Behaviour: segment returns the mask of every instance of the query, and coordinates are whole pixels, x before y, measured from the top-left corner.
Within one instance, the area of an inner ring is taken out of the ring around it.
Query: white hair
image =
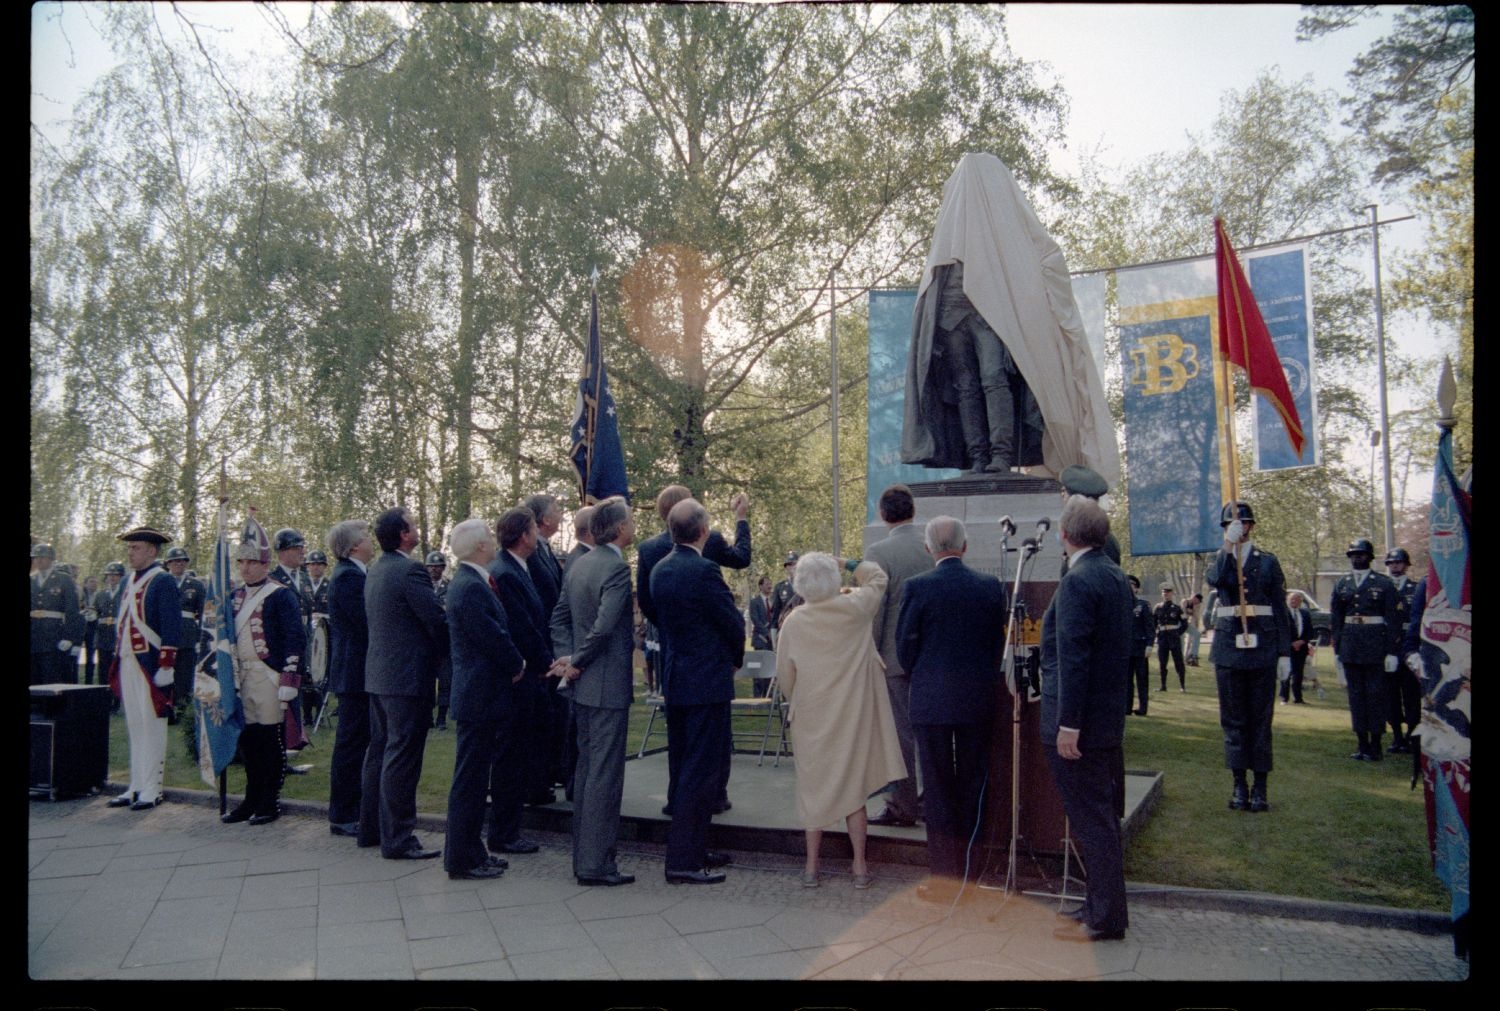
[[[449,538],[450,546],[455,556],[461,560],[467,560],[488,541],[492,540],[493,536],[484,520],[477,518],[469,518],[454,526]]]
[[[342,560],[348,558],[352,550],[362,541],[369,537],[368,524],[361,520],[346,520],[334,525],[330,530],[327,536],[328,547],[335,557]]]
[[[925,529],[925,541],[930,553],[935,556],[940,553],[958,551],[966,547],[966,529],[961,520],[947,516],[937,516],[928,522]]]
[[[793,575],[793,588],[806,602],[811,603],[831,598],[838,592],[841,582],[839,567],[834,558],[828,554],[820,552],[810,552],[800,557]]]

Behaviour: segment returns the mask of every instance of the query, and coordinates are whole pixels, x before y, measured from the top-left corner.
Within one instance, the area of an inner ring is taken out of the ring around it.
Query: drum
[[[312,684],[320,694],[326,693],[329,673],[329,641],[328,620],[326,615],[314,614],[312,618],[312,632],[308,655],[308,674]]]

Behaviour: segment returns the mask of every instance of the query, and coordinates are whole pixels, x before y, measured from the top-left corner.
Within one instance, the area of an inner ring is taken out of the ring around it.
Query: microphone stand
[[[1020,651],[1021,624],[1026,612],[1025,603],[1020,599],[1020,588],[1027,563],[1041,550],[1040,539],[1027,539],[1023,544],[1021,557],[1018,562],[1011,598],[1011,609],[1002,666],[1008,673],[1008,683],[1012,696],[1011,787],[1011,835],[1009,843],[1006,878],[1002,892],[1008,896],[1015,885],[1019,837],[1019,797],[1021,750],[1021,710],[1028,692],[1027,656]]]

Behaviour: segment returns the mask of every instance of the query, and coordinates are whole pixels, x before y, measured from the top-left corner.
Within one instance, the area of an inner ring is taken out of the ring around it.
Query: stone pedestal
[[[1027,562],[1019,594],[1026,612],[1021,639],[1024,648],[1033,649],[1040,643],[1040,622],[1059,581],[1063,553],[1057,535],[1062,489],[1056,480],[1018,475],[989,475],[910,484],[916,507],[915,524],[920,528],[936,516],[947,515],[964,522],[969,545],[963,563],[1002,580],[1008,596],[1014,588],[1023,539],[1036,536],[1036,522],[1045,517],[1052,523],[1039,553]],[[1047,763],[1047,750],[1056,743],[1039,740],[1040,704],[1023,700],[1020,713],[1019,818],[1022,852],[1061,853],[1064,823],[1063,807]],[[1011,836],[1011,805],[1014,727],[1013,700],[1002,679],[997,689],[983,830],[980,841],[991,852],[983,859],[976,853],[976,872],[987,864],[1003,871]],[[885,538],[887,529],[878,521],[864,529],[864,548]],[[1008,515],[1017,528],[1002,559],[1003,530],[999,520]],[[1008,615],[996,614],[993,620],[1004,623]]]

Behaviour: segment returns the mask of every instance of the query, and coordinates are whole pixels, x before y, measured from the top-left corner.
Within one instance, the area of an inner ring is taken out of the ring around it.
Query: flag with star
[[[213,618],[205,610],[205,623],[213,629],[213,649],[196,667],[194,699],[197,707],[198,753],[201,779],[210,786],[220,782],[235,755],[239,736],[244,724],[244,712],[237,695],[235,674],[232,551],[226,520],[226,492],[221,491],[217,529],[208,596]]]
[[[592,503],[617,495],[629,497],[615,401],[610,393],[598,323],[597,268],[591,277],[591,304],[588,343],[582,375],[579,384],[571,433],[571,458],[578,475],[581,503]]]

